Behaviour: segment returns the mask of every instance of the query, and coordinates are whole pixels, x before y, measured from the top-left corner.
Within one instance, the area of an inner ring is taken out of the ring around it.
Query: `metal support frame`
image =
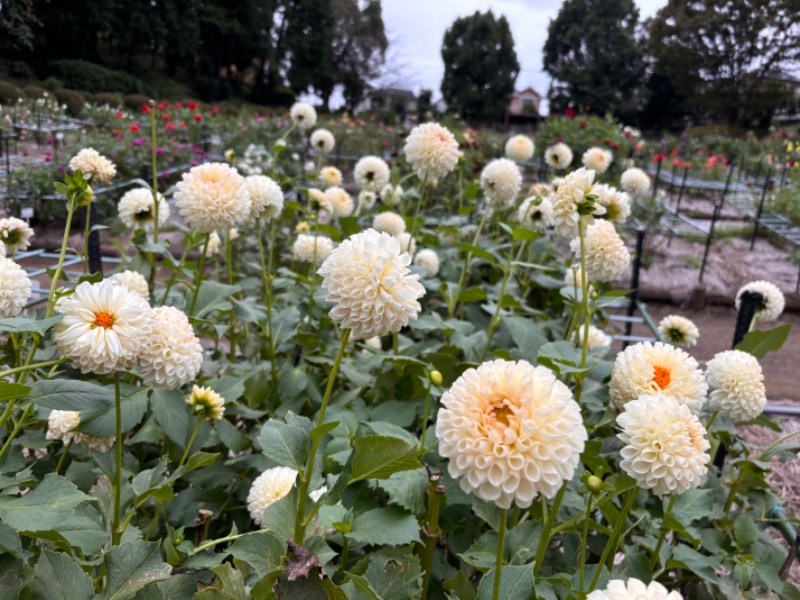
[[[751,239],[750,250],[753,250],[756,239],[758,235],[759,227],[759,223],[762,216],[764,203],[770,180],[772,174],[771,170],[768,170],[765,179],[757,212],[754,223],[753,233]]]
[[[628,304],[626,312],[627,319],[625,323],[625,337],[631,337],[633,321],[629,319],[633,317],[637,304],[640,273],[646,230],[637,227],[636,234],[636,239],[635,254],[632,268],[631,289],[632,290],[628,297]],[[624,341],[623,347],[627,347],[627,341]]]
[[[722,205],[722,201],[718,201],[715,205],[709,230],[706,240],[704,252],[699,273],[698,282],[702,284],[711,244],[713,240],[716,225]]]

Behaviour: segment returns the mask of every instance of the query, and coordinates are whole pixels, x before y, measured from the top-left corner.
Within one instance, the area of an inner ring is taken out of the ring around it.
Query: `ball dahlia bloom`
[[[592,592],[587,596],[587,600],[683,600],[683,596],[677,591],[669,591],[661,584],[656,581],[646,584],[639,580],[634,578],[630,578],[626,581],[620,580],[610,580],[604,590],[596,590]]]
[[[602,174],[606,172],[610,166],[613,160],[613,155],[611,152],[599,147],[592,147],[585,151],[582,157],[582,164],[588,169],[594,170],[598,174]]]
[[[436,252],[431,249],[423,249],[416,254],[414,260],[414,265],[423,268],[425,271],[425,276],[428,278],[435,277],[438,273],[440,266],[440,260]]]
[[[59,440],[65,445],[72,443],[83,445],[87,452],[90,453],[96,449],[106,453],[114,444],[116,437],[114,436],[103,438],[93,436],[82,433],[75,430],[80,424],[80,413],[77,411],[72,411],[52,410],[48,418],[48,429],[46,435],[46,439],[53,440]]]
[[[762,413],[767,401],[765,393],[763,372],[758,359],[750,354],[742,351],[731,350],[719,353],[707,363],[706,379],[713,390],[710,395],[710,402],[713,409],[737,422],[746,422],[754,419]]]
[[[464,491],[503,508],[509,508],[513,503],[522,508],[528,507],[539,493],[551,499],[564,482],[572,478],[587,437],[580,409],[568,387],[557,379],[549,369],[522,361],[495,360],[465,371],[442,397],[436,427],[440,455],[448,459],[448,471]]]
[[[331,239],[325,236],[317,236],[304,234],[300,234],[294,242],[292,250],[292,257],[294,261],[309,263],[315,263],[318,267],[329,257],[333,250],[333,243]]]
[[[562,236],[571,239],[579,236],[579,222],[593,223],[593,216],[599,216],[605,213],[605,209],[597,203],[594,191],[596,185],[594,181],[595,175],[594,171],[581,168],[566,176],[563,182],[558,186],[553,203],[553,223],[557,233]]]
[[[375,204],[377,200],[377,196],[374,192],[363,190],[358,194],[358,202],[359,210],[363,208],[363,209],[368,210],[372,208]]]
[[[402,250],[398,241],[387,233],[370,229],[346,239],[331,253],[317,272],[324,277],[322,286],[328,290],[327,301],[336,303],[329,314],[333,319],[341,322],[341,327],[351,329],[353,339],[363,339],[395,332],[406,326],[410,321],[416,319],[421,307],[417,300],[425,294],[425,290],[418,281],[419,275],[410,274],[408,267],[411,262],[411,256]]]
[[[254,221],[258,219],[268,222],[280,215],[284,206],[284,195],[280,187],[275,181],[268,177],[263,175],[252,175],[245,178],[245,181],[251,201],[251,206],[250,221]]]
[[[533,156],[535,147],[533,141],[528,137],[524,135],[514,135],[507,140],[504,148],[506,157],[516,162],[524,162],[530,160]]]
[[[525,199],[520,206],[518,212],[517,217],[521,225],[535,231],[544,232],[552,223],[552,218],[553,208],[551,199],[547,197],[532,196]]]
[[[621,176],[620,183],[624,191],[632,195],[641,197],[647,195],[650,190],[650,180],[648,175],[641,168],[631,167],[623,172]]]
[[[325,194],[329,199],[332,210],[332,216],[335,218],[346,217],[351,215],[354,210],[354,204],[350,195],[341,187],[332,187],[325,190]]]
[[[599,220],[588,226],[585,238],[585,247],[587,276],[591,281],[604,282],[616,280],[624,274],[630,263],[630,253],[610,222],[603,220]],[[580,259],[580,241],[577,237],[571,241],[570,246],[575,255]]]
[[[658,332],[661,337],[674,344],[689,347],[695,346],[699,337],[699,330],[695,324],[689,319],[678,315],[668,315],[661,320],[658,326]]]
[[[55,327],[55,341],[60,353],[84,373],[107,374],[131,368],[148,342],[153,328],[152,311],[147,301],[140,295],[124,286],[114,285],[109,279],[96,283],[84,282],[78,285],[73,294],[60,300],[55,309],[65,316]]]
[[[24,220],[14,217],[9,217],[0,219],[0,245],[4,246],[5,250],[13,255],[20,251],[24,251],[29,247],[30,241],[34,234],[34,230]]]
[[[139,373],[145,385],[163,389],[177,389],[194,380],[199,372],[203,361],[203,348],[186,315],[179,309],[169,306],[162,306],[152,310],[153,329],[140,353],[139,360],[140,368]]]
[[[545,151],[545,162],[552,168],[556,170],[563,170],[570,166],[573,160],[573,153],[569,146],[561,142],[550,146]]]
[[[755,292],[762,294],[762,300],[755,313],[755,319],[762,321],[773,321],[778,319],[782,313],[785,307],[785,297],[779,288],[771,282],[761,280],[748,283],[741,287],[737,293],[735,304],[737,310],[739,310],[741,303],[741,298],[744,292]]]
[[[109,184],[116,175],[116,168],[113,162],[102,155],[92,148],[84,148],[69,161],[69,168],[74,171],[80,170],[86,179],[93,183]]]
[[[263,527],[263,514],[268,507],[289,494],[295,484],[298,472],[288,467],[275,467],[265,471],[253,481],[247,499],[247,505],[252,519],[259,527]]]
[[[336,186],[341,185],[343,178],[341,171],[337,168],[332,166],[326,166],[320,170],[320,180],[327,186]]]
[[[317,129],[310,135],[310,143],[315,150],[321,154],[328,154],[333,151],[335,144],[335,138],[332,132],[326,129]]]
[[[308,130],[316,124],[317,118],[316,110],[309,104],[302,102],[296,102],[290,109],[290,118],[298,127],[302,131]]]
[[[589,349],[600,347],[610,347],[613,342],[613,338],[607,334],[601,329],[592,324],[589,325],[588,346]],[[575,337],[577,345],[582,346],[583,342],[584,326],[579,326],[576,331]]]
[[[629,346],[617,355],[612,371],[609,390],[612,399],[619,410],[625,409],[629,403],[643,395],[660,393],[664,396],[675,398],[679,404],[688,406],[692,413],[698,414],[706,399],[708,386],[696,360],[684,351],[669,344],[643,342]]]
[[[521,189],[522,177],[520,170],[516,163],[506,158],[492,160],[486,165],[481,173],[480,184],[490,206],[495,209],[500,210],[508,208],[513,204]]]
[[[390,172],[388,165],[384,160],[376,156],[367,156],[360,159],[356,164],[354,170],[354,179],[359,188],[375,192],[379,191],[389,182]]]
[[[604,184],[596,185],[594,192],[597,197],[596,202],[605,209],[605,219],[615,222],[624,223],[631,214],[631,203],[630,198],[627,193],[621,192],[615,188]]]
[[[123,195],[118,204],[118,216],[125,226],[132,230],[142,229],[147,232],[153,232],[155,223],[155,204],[151,189],[141,187],[129,190]],[[170,206],[162,195],[158,193],[158,221],[159,227],[163,227],[167,222],[170,216]]]
[[[252,203],[245,180],[236,170],[225,163],[206,163],[194,167],[182,176],[182,180],[177,184],[174,196],[181,215],[185,218],[190,227],[201,233],[210,233],[216,230],[226,230],[244,223],[250,218]]]
[[[387,184],[381,192],[381,198],[387,205],[396,206],[401,202],[404,192],[400,185],[394,186]]]
[[[680,403],[676,398],[660,393],[643,395],[627,404],[624,411],[616,418],[621,430],[618,437],[625,445],[620,452],[623,459],[619,466],[637,481],[637,485],[644,489],[651,489],[656,496],[661,497],[668,494],[679,494],[700,484],[707,471],[707,465],[710,459],[708,452],[710,445],[706,437],[706,430],[688,405]]]
[[[32,286],[31,281],[25,270],[12,260],[7,258],[0,258],[0,318],[16,317],[23,309],[32,295]]]
[[[425,123],[414,128],[406,139],[404,150],[406,158],[420,179],[437,179],[443,177],[455,169],[459,159],[458,143],[452,133],[446,128],[437,123]]]
[[[404,232],[399,235],[395,236],[400,246],[401,252],[406,252],[413,258],[416,252],[416,240],[414,240],[409,232]]]
[[[190,395],[186,397],[185,402],[192,408],[192,412],[205,419],[210,420],[218,420],[222,419],[224,412],[224,405],[225,401],[223,397],[211,388],[194,385]]]
[[[149,286],[145,277],[139,273],[134,271],[127,270],[113,275],[109,278],[112,284],[124,286],[140,295],[141,297],[149,302]]]
[[[397,213],[387,211],[379,213],[373,217],[373,228],[380,232],[385,232],[395,237],[398,236],[406,231],[406,224],[404,219]]]

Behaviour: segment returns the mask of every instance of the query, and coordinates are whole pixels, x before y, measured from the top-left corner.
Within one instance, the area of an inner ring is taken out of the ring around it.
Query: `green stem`
[[[589,587],[588,592],[594,590],[607,559],[609,555],[613,557],[615,555],[620,535],[624,527],[624,522],[634,503],[638,495],[639,487],[634,487],[628,494],[620,511],[617,522],[611,535],[606,544]]]
[[[295,525],[295,543],[303,545],[306,527],[305,516],[305,507],[316,458],[322,436],[314,436],[304,472],[298,475],[299,489],[298,504]],[[334,362],[320,409],[315,428],[319,428],[323,424],[325,414],[339,368],[342,359],[351,333],[351,329],[344,329],[342,337],[340,347]]]
[[[272,321],[273,301],[271,273],[272,267],[272,246],[274,239],[275,226],[273,221],[271,228],[269,264],[269,268],[267,267],[264,250],[261,219],[257,219],[257,235],[262,281],[263,285],[267,311],[268,340],[269,348],[269,354],[271,366],[272,382],[274,386],[278,378],[278,373],[275,358],[275,347],[273,335],[273,325]]]
[[[591,321],[591,314],[589,306],[588,279],[587,277],[586,266],[585,232],[586,226],[583,220],[579,220],[579,231],[581,270],[581,308],[584,320],[583,327],[584,325],[581,347],[581,361],[580,368],[585,369],[588,356],[589,334],[589,330]],[[581,372],[576,377],[575,399],[579,404],[582,394],[583,384],[585,373]]]
[[[32,410],[32,404],[28,404],[20,419],[16,423],[11,433],[0,451],[0,460],[1,462],[10,448],[13,441],[19,432],[26,424],[27,418]]]
[[[45,318],[49,318],[53,315],[55,303],[55,293],[60,276],[62,272],[68,242],[72,219],[74,214],[76,203],[68,199],[68,211],[61,249],[56,269],[52,279],[48,299],[48,305]],[[34,348],[39,344],[35,343]]]
[[[429,415],[429,411],[431,391],[432,382],[429,377],[426,393],[422,425],[421,436],[418,452],[418,456],[421,460],[424,456],[425,450],[425,443],[426,433]]]
[[[584,589],[585,577],[586,551],[588,543],[588,536],[589,524],[591,516],[591,511],[593,500],[593,495],[590,490],[587,497],[587,499],[581,545],[581,551],[579,567],[579,596],[582,597]]]
[[[235,329],[236,323],[236,316],[235,311],[231,311],[228,333],[229,347],[229,361],[234,364],[236,357],[236,339],[237,337]],[[229,228],[226,238],[226,268],[228,285],[234,286],[234,273],[232,255],[232,242]]]
[[[202,418],[198,417],[194,428],[186,448],[180,461],[177,468],[180,468],[184,464],[188,457],[192,446],[202,424],[203,420]]]
[[[82,253],[82,260],[84,273],[88,273],[89,270],[88,265],[88,251],[90,231],[91,221],[91,201],[86,207],[86,211],[84,233]]]
[[[492,596],[492,600],[498,600],[500,596],[499,597],[503,560],[504,546],[506,530],[506,524],[508,512],[508,509],[502,509],[500,517],[500,529],[498,533],[498,543],[496,553],[493,591]]]
[[[206,237],[200,257],[198,269],[196,276],[196,283],[189,312],[189,316],[193,316],[198,296],[200,287],[203,277],[205,266],[206,255],[210,238],[210,233],[206,233]]]
[[[438,474],[432,474],[427,489],[428,508],[423,531],[424,544],[420,548],[420,562],[424,571],[423,582],[423,593],[421,598],[427,598],[436,546],[441,536],[441,530],[438,523],[440,510],[444,493],[444,487],[439,486],[439,478]]]
[[[513,274],[514,268],[512,264],[512,258],[514,258],[514,245],[512,239],[512,243],[504,270],[504,274],[499,297],[495,310],[487,330],[487,340],[479,361],[483,362],[489,349],[494,334],[499,323],[499,317],[503,299],[506,293],[507,285]],[[525,246],[524,241],[517,255],[515,260],[518,261]]]
[[[340,557],[340,562],[339,566],[337,570],[336,579],[338,581],[342,578],[345,570],[349,552],[349,537],[344,535],[343,540],[342,551]]]
[[[262,530],[258,530],[254,532],[247,532],[240,534],[230,535],[210,541],[197,547],[188,553],[188,557],[190,557],[200,553],[219,544],[235,540],[248,535],[269,533],[269,529],[264,529]]]
[[[672,510],[677,496],[674,493],[670,498],[666,511],[663,516],[660,534],[654,551],[650,561],[650,570],[653,571],[659,559],[659,554],[666,536],[667,530],[666,521]]]
[[[424,199],[428,192],[427,177],[426,173],[422,183],[422,189],[417,202],[413,219],[411,225],[410,235],[408,244],[404,252],[410,253],[410,249],[416,235],[417,229],[417,222],[419,217],[420,209]]]
[[[75,440],[71,439],[63,449],[62,453],[56,467],[55,472],[56,474],[60,474],[62,467],[66,457],[69,453],[74,441]]]
[[[158,243],[159,233],[159,207],[158,190],[157,151],[157,138],[156,117],[155,110],[150,110],[151,130],[151,163],[152,191],[154,206],[153,212],[154,216],[153,241],[156,245]]]
[[[727,520],[729,516],[733,503],[736,497],[736,490],[738,486],[739,481],[741,477],[741,468],[735,480],[732,478],[732,474],[734,467],[731,467],[731,482],[729,491],[724,507],[725,519]]]
[[[119,371],[114,373],[115,394],[116,437],[115,444],[115,470],[113,484],[113,503],[112,540],[112,545],[118,545],[122,534],[119,530],[120,516],[122,469],[122,443],[121,396]]]
[[[712,415],[709,420],[706,426],[706,430],[709,434],[710,432],[711,427],[719,413],[719,410],[716,410]],[[712,457],[713,459],[713,454]]]
[[[800,434],[800,430],[796,430],[780,438],[773,443],[760,453],[757,460],[765,460],[771,451],[781,443],[799,434]]]
[[[182,255],[176,269],[172,273],[167,283],[164,294],[162,298],[161,305],[165,304],[169,294],[177,278],[177,272],[182,271],[183,268],[190,249],[190,244],[186,244]],[[155,290],[153,290],[153,296],[155,299]]]
[[[450,316],[453,316],[457,311],[459,303],[459,298],[463,288],[467,280],[467,274],[472,256],[472,252],[467,252],[461,274],[457,286],[455,296],[451,299],[452,304],[447,308],[450,308]],[[484,213],[474,237],[472,245],[476,246],[486,221],[488,215],[488,211],[484,211]]]
[[[553,524],[557,517],[558,512],[567,487],[568,482],[566,480],[556,495],[552,506],[547,517],[539,542],[536,553],[534,567],[534,576],[535,578],[538,574],[551,538],[551,531]]]
[[[317,271],[318,231],[318,221],[315,217],[314,224],[314,250],[313,261],[310,266],[309,283],[309,294],[308,311],[307,316],[308,320],[307,324],[309,333],[312,331],[312,325],[313,311],[315,303],[315,296]]]
[[[66,358],[62,358],[54,360],[39,363],[27,364],[0,372],[0,379],[16,373],[19,373],[41,368],[57,365],[67,362]],[[3,421],[0,416],[0,426],[2,426]]]

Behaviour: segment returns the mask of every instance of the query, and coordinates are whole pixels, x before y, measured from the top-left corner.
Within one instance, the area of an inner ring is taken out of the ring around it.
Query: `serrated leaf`
[[[531,356],[536,355],[539,351],[547,342],[547,337],[542,329],[537,326],[531,319],[514,315],[508,315],[502,319],[517,347],[525,353]]]
[[[412,554],[405,548],[397,548],[393,549],[383,549],[372,554],[369,558],[369,563],[366,571],[363,575],[369,582],[374,591],[384,600],[419,600],[422,596],[422,572],[418,557]]]
[[[74,510],[80,503],[96,500],[77,489],[76,485],[65,478],[54,473],[47,473],[38,487],[23,496],[0,496],[0,518],[8,525],[19,531],[37,531],[56,530],[58,526],[74,514]]]
[[[740,550],[744,550],[757,541],[760,531],[757,525],[751,516],[743,514],[737,517],[733,526],[736,543]]]
[[[211,280],[204,280],[200,285],[194,312],[193,317],[202,318],[215,310],[224,309],[226,310],[230,308],[229,298],[241,290],[240,286],[233,286],[224,284]]]
[[[667,568],[685,568],[709,582],[716,584],[719,579],[716,573],[716,569],[721,563],[720,558],[707,556],[700,553],[685,544],[677,544],[672,551],[672,557],[667,564]]]
[[[285,553],[286,544],[273,534],[262,531],[258,531],[244,536],[236,540],[228,550],[235,559],[247,562],[254,570],[260,579],[281,566],[281,558]]]
[[[273,418],[264,425],[259,435],[258,440],[264,454],[279,465],[290,467],[300,471],[305,469],[306,456],[311,443],[310,432],[313,426],[310,420],[304,428]]]
[[[388,494],[390,502],[398,505],[416,515],[424,513],[426,505],[426,493],[428,482],[427,471],[423,468],[405,471],[392,474],[388,479],[376,480],[376,484]]]
[[[37,320],[19,317],[15,317],[0,319],[0,332],[19,333],[35,333],[43,336],[52,327],[60,321],[64,316],[60,314],[49,318]]]
[[[16,383],[11,383],[4,380],[0,380],[0,402],[6,402],[27,396],[32,389],[28,386]]]
[[[390,477],[394,473],[421,467],[417,457],[417,447],[395,437],[381,436],[363,436],[353,441],[354,457],[349,483],[367,479],[382,479]]]
[[[153,392],[151,399],[151,408],[157,422],[168,438],[180,447],[184,447],[192,428],[190,424],[191,418],[190,408],[185,402],[183,394],[177,390],[166,390],[158,389]]]
[[[763,359],[768,352],[777,351],[782,347],[788,336],[791,329],[791,324],[785,324],[770,330],[753,330],[746,333],[743,340],[734,349],[749,353],[759,359]]]
[[[33,598],[37,600],[91,600],[95,594],[91,579],[68,554],[49,551],[45,549],[40,555],[35,568],[35,577],[31,587]]]
[[[33,403],[53,409],[80,411],[99,411],[104,410],[113,405],[115,398],[113,388],[99,385],[91,382],[75,380],[55,380],[40,380],[31,384],[31,390],[30,399]]]
[[[346,534],[351,540],[368,544],[393,545],[401,545],[420,541],[419,534],[419,524],[414,516],[397,507],[386,507],[371,510],[355,516],[351,530]]]
[[[116,413],[115,400],[103,410],[82,410],[80,416],[80,424],[77,428],[78,431],[97,437],[113,437],[116,433]],[[127,432],[134,428],[143,418],[147,409],[147,395],[143,391],[128,398],[122,397],[121,402],[121,411],[122,431]]]
[[[108,577],[107,586],[102,596],[102,600],[126,600],[133,597],[139,589],[151,582],[169,578],[172,568],[161,559],[160,544],[155,542],[149,543],[138,539],[113,547],[107,554],[105,560]]]
[[[535,591],[533,575],[533,565],[523,565],[519,566],[507,565],[502,567],[501,574],[499,599],[508,600],[528,600],[535,597]],[[492,600],[494,580],[496,571],[492,569],[482,577],[478,587],[477,600]]]

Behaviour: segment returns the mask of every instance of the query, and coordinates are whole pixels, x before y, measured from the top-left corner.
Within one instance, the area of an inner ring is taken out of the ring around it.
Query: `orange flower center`
[[[112,327],[114,323],[114,319],[113,316],[106,312],[95,313],[95,320],[92,325],[95,327],[101,327],[105,329],[108,329]]]
[[[671,380],[670,374],[669,370],[663,367],[659,366],[654,366],[653,369],[654,374],[652,381],[655,382],[658,387],[663,390],[668,386]]]
[[[517,424],[517,420],[512,402],[508,399],[503,397],[497,397],[487,406],[484,421],[484,425],[490,429],[502,431],[509,427],[516,428]]]

